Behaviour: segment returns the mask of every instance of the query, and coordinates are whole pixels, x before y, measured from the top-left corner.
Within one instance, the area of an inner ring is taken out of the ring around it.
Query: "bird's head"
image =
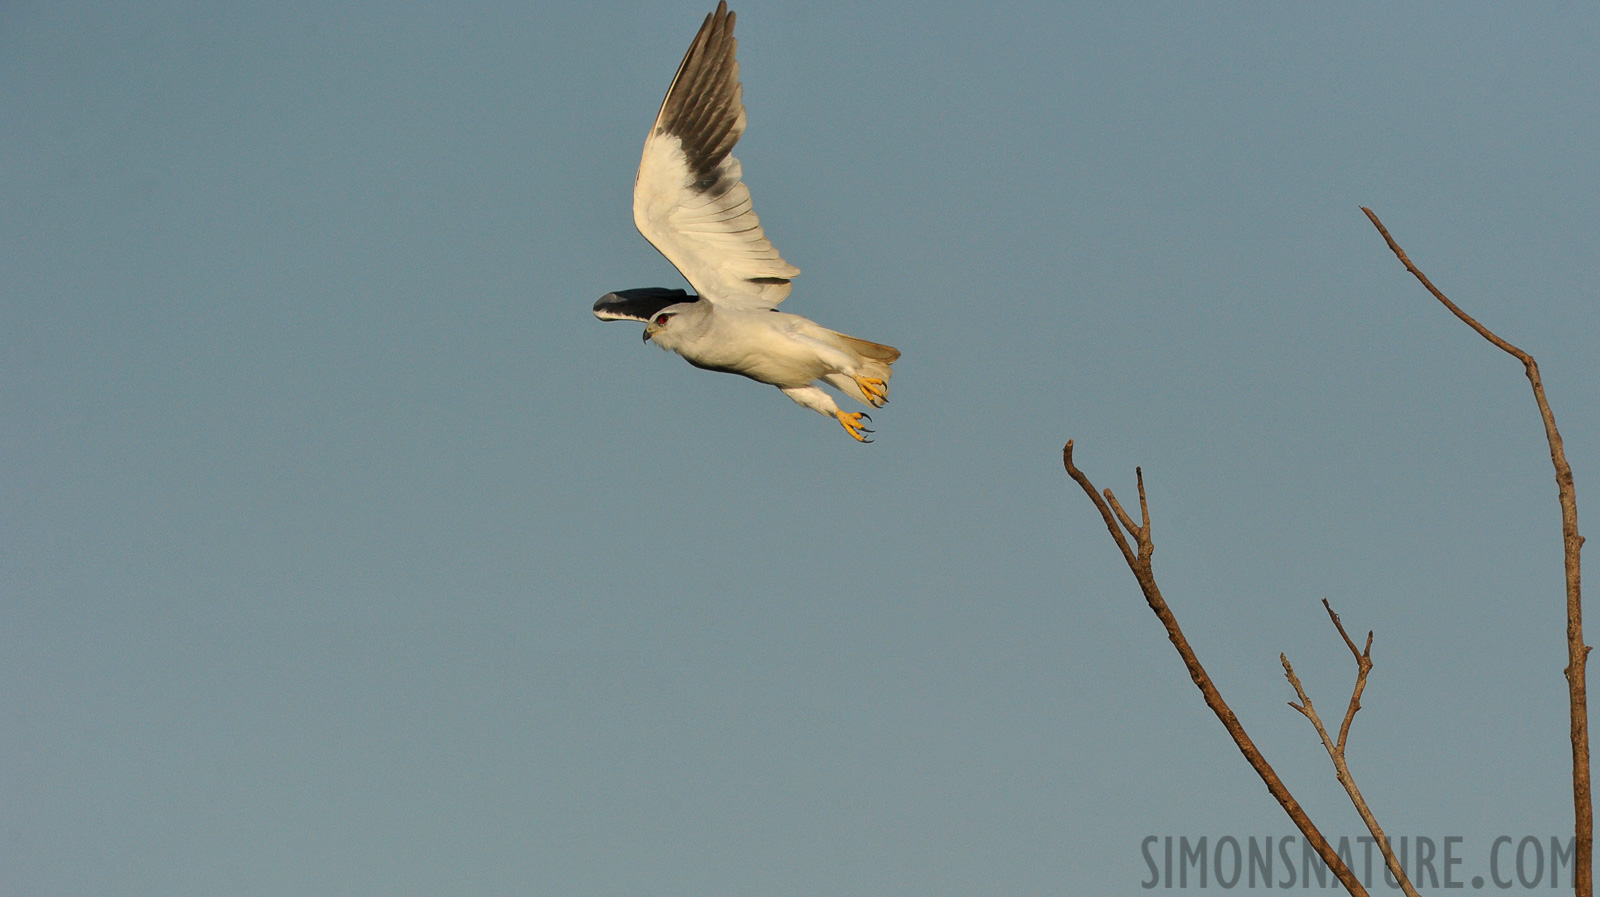
[[[642,340],[648,342],[654,340],[664,348],[667,348],[658,337],[668,336],[668,329],[671,325],[671,321],[676,316],[676,312],[670,311],[660,311],[647,324],[644,330]]]

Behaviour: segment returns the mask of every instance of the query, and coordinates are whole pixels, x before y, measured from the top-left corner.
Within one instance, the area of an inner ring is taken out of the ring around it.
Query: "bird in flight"
[[[837,420],[856,441],[869,443],[866,412],[843,412],[821,382],[874,409],[887,403],[891,364],[901,355],[897,349],[831,331],[806,318],[777,311],[800,270],[784,261],[762,230],[738,161],[730,153],[747,126],[733,32],[736,18],[724,1],[706,18],[679,67],[646,140],[634,188],[634,219],[639,230],[681,273],[699,294],[664,288],[629,289],[606,294],[593,305],[598,319],[644,321],[643,339],[679,354],[695,367],[736,374],[774,386],[798,404]]]

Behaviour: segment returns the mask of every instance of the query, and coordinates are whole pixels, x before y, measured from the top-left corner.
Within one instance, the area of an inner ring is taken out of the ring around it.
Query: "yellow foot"
[[[886,381],[881,379],[857,376],[853,378],[871,404],[875,407],[881,407],[888,402],[888,391]]]
[[[873,442],[864,435],[873,432],[861,424],[861,420],[865,419],[870,422],[871,418],[864,413],[847,413],[838,410],[834,415],[851,436],[859,442],[866,443]]]

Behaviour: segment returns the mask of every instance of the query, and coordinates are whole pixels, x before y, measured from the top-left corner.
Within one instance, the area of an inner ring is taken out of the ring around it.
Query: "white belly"
[[[705,333],[674,348],[689,362],[698,367],[737,374],[782,388],[805,386],[829,373],[852,370],[856,361],[831,338],[832,333],[805,318],[772,311],[717,310],[711,316]]]

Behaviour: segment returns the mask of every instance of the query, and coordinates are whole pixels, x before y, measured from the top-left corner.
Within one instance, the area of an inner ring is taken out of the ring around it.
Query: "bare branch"
[[[1104,494],[1118,518],[1131,536],[1138,540],[1142,548],[1144,533],[1142,527],[1135,524],[1115,497],[1110,488],[1105,488]]]
[[[1355,657],[1357,664],[1357,676],[1348,708],[1342,724],[1337,743],[1331,738],[1286,656],[1279,654],[1286,676],[1301,702],[1289,704],[1311,722],[1334,766],[1337,779],[1346,791],[1361,818],[1378,844],[1390,871],[1408,897],[1418,897],[1416,890],[1405,874],[1403,867],[1394,854],[1388,840],[1359,790],[1346,762],[1345,747],[1353,719],[1360,706],[1360,698],[1373,665],[1369,654],[1373,634],[1369,631],[1366,651],[1359,653],[1325,598],[1323,603],[1336,627]]]
[[[1148,506],[1146,494],[1142,476],[1142,467],[1136,465],[1136,479],[1140,503],[1142,525],[1147,534],[1150,527],[1150,522]]]
[[[1521,361],[1540,412],[1555,473],[1562,516],[1569,663],[1564,672],[1569,688],[1569,728],[1572,747],[1575,826],[1574,890],[1577,897],[1593,897],[1593,806],[1591,789],[1586,686],[1586,662],[1590,648],[1584,644],[1582,625],[1580,554],[1584,540],[1578,529],[1575,483],[1537,365],[1532,356],[1499,337],[1449,300],[1411,261],[1370,208],[1361,207],[1403,266],[1444,306],[1486,340]]]
[[[1333,623],[1336,627],[1339,633],[1353,654],[1359,660],[1361,653],[1356,648],[1354,643],[1350,638],[1342,625],[1339,615],[1333,611],[1328,600],[1325,597],[1322,602]],[[1370,650],[1371,633],[1369,630],[1368,646]]]
[[[1367,676],[1374,665],[1369,655],[1374,634],[1369,630],[1365,650],[1358,651],[1344,628],[1338,615],[1332,609],[1327,599],[1323,599],[1323,604],[1340,635],[1356,660],[1358,667],[1358,676],[1346,714],[1340,729],[1337,745],[1338,750],[1343,753],[1347,742],[1349,731],[1355,715],[1360,709],[1360,697],[1365,688]]]
[[[1532,361],[1531,357],[1493,333],[1457,306],[1440,291],[1411,261],[1405,252],[1396,242],[1375,214],[1368,207],[1361,207],[1363,211],[1382,235],[1389,247],[1409,272],[1413,274],[1430,293],[1443,304],[1457,317],[1471,327],[1488,341],[1527,364]]]
[[[1113,539],[1123,554],[1126,561],[1131,567],[1135,562],[1135,557],[1107,504],[1096,492],[1092,484],[1072,463],[1073,442],[1069,440],[1063,449],[1063,463],[1069,474],[1088,493],[1091,500],[1100,512]]]
[[[1161,594],[1154,578],[1151,563],[1153,544],[1150,537],[1150,522],[1141,471],[1138,475],[1142,522],[1137,528],[1119,505],[1113,513],[1114,498],[1108,489],[1103,498],[1088,477],[1073,464],[1073,442],[1068,441],[1063,450],[1063,464],[1070,477],[1077,482],[1095,506],[1124,556],[1150,607],[1163,625],[1205,701],[1221,722],[1245,758],[1311,845],[1353,897],[1367,897],[1367,891],[1310,819],[1247,734],[1198,659]],[[1118,527],[1118,515],[1137,540],[1137,555],[1129,545]]]

